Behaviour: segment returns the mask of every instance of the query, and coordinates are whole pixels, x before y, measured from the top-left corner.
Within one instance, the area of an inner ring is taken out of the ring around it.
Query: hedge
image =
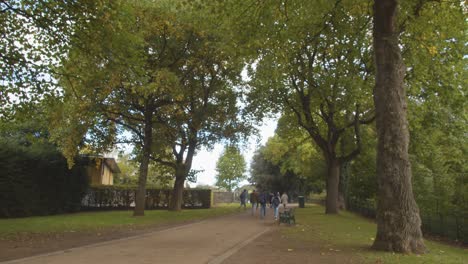
[[[46,215],[70,212],[80,211],[81,201],[88,185],[86,177],[80,166],[76,166],[72,171],[68,169],[66,160],[55,147],[49,144],[43,144],[27,147],[9,143],[1,142],[0,151],[0,217],[21,217],[39,215]]]
[[[91,186],[88,190],[82,202],[83,209],[92,210],[115,209],[129,209],[133,208],[136,194],[137,186]],[[183,199],[182,208],[210,208],[211,202],[211,190],[207,189],[185,189],[183,193]],[[172,195],[172,189],[162,189],[149,187],[146,191],[146,204],[145,209],[167,209]]]

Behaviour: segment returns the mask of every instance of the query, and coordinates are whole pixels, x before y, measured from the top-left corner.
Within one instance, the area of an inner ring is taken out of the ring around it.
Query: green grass
[[[239,207],[237,203],[235,204],[224,204],[208,209],[201,209],[183,210],[180,212],[174,212],[163,210],[159,210],[145,211],[145,217],[132,217],[133,211],[90,212],[49,216],[34,217],[7,219],[0,219],[0,238],[8,238],[20,234],[29,234],[52,233],[94,231],[115,228],[131,229],[148,227],[171,223],[178,223],[182,222],[202,219],[239,212]]]
[[[316,205],[307,205],[306,208],[296,210],[296,215],[297,225],[292,228],[285,228],[281,230],[287,237],[321,245],[322,250],[325,252],[341,251],[348,252],[366,263],[434,263],[442,263],[446,264],[451,263],[463,263],[468,264],[468,250],[461,248],[427,240],[425,242],[430,252],[423,255],[417,255],[413,254],[407,255],[373,251],[369,249],[373,242],[376,231],[376,224],[370,220],[348,212],[342,212],[338,215],[324,215],[324,207]]]

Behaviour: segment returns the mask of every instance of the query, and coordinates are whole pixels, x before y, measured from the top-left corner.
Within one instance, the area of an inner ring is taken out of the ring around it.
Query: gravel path
[[[65,250],[1,263],[42,263],[53,264],[98,263],[102,264],[137,263],[189,263],[193,264],[200,263],[222,263],[258,237],[277,227],[269,214],[264,221],[250,215],[250,211],[246,209],[246,212],[229,216],[210,219],[195,223],[171,228],[134,237],[119,239]]]

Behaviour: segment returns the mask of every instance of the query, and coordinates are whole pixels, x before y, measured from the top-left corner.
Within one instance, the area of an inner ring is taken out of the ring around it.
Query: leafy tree
[[[86,0],[70,1],[20,0],[18,1],[0,1],[0,32],[2,36],[0,40],[0,105],[0,117],[7,118],[14,116],[18,106],[33,105],[50,96],[59,96],[61,93],[56,81],[52,76],[56,73],[55,69],[59,66],[62,59],[66,57],[70,44],[72,35],[79,31],[81,26],[100,12],[105,13],[104,1],[90,1]]]
[[[312,178],[303,177],[294,173],[290,170],[283,171],[281,167],[282,164],[277,164],[266,158],[265,153],[268,146],[262,146],[254,154],[250,168],[251,176],[248,180],[259,189],[268,191],[281,192],[287,192],[290,197],[294,197],[300,195],[306,195],[312,192],[320,193],[324,189],[323,181]]]
[[[108,16],[91,21],[84,33],[76,36],[82,45],[73,47],[62,70],[63,74],[60,80],[64,88],[64,103],[58,105],[54,114],[54,137],[68,157],[75,155],[77,146],[84,140],[90,143],[88,145],[100,152],[119,142],[132,143],[138,145],[139,155],[139,182],[134,215],[143,215],[145,190],[150,160],[153,151],[153,136],[158,113],[176,100],[178,89],[178,79],[176,72],[183,64],[187,48],[190,47],[191,35],[164,10],[146,2],[133,5],[114,1],[110,7],[115,8]],[[115,135],[124,135],[123,130],[132,136],[116,138]]]
[[[158,144],[169,151],[161,151],[152,159],[175,170],[175,179],[172,199],[170,206],[171,210],[181,210],[184,181],[193,179],[196,175],[196,171],[191,170],[193,157],[201,147],[209,148],[222,139],[237,141],[239,134],[248,134],[251,130],[250,125],[246,122],[240,120],[241,109],[237,102],[240,94],[235,86],[239,84],[242,65],[236,55],[224,45],[224,32],[219,31],[208,10],[191,5],[185,5],[176,10],[180,19],[180,23],[185,25],[185,29],[192,38],[190,42],[191,46],[186,51],[189,56],[182,67],[178,67],[178,72],[180,92],[176,101],[170,108],[169,114],[162,112],[158,117],[159,124],[157,130],[162,132],[164,136],[157,139]]]
[[[174,190],[170,208],[180,211],[185,180],[190,176],[192,159],[199,147],[209,145],[223,137],[232,137],[239,126],[236,117],[238,110],[236,103],[237,94],[232,88],[240,71],[238,66],[217,47],[217,38],[193,24],[188,19],[191,13],[185,9],[176,10],[165,2],[155,3],[149,1],[136,4],[116,2],[110,15],[97,25],[89,23],[86,34],[77,36],[85,46],[75,46],[63,68],[66,77],[60,78],[65,90],[65,103],[59,105],[55,120],[55,138],[68,156],[72,157],[83,140],[97,151],[103,151],[109,146],[122,142],[135,144],[140,167],[138,190],[134,215],[143,215],[144,197],[149,165],[152,160],[169,167],[175,174]],[[125,130],[132,137],[123,137]]]
[[[224,150],[218,160],[216,164],[216,169],[217,173],[216,178],[216,183],[215,185],[226,189],[230,192],[234,189],[238,187],[239,183],[247,178],[245,174],[246,167],[246,163],[244,158],[237,147],[233,146],[225,146]]]
[[[359,128],[361,124],[370,124],[373,120],[373,107],[370,99],[372,80],[371,54],[369,33],[370,29],[370,16],[366,12],[367,3],[333,1],[328,3],[323,2],[310,14],[309,2],[287,4],[288,12],[295,12],[294,16],[274,17],[264,21],[267,33],[257,61],[251,72],[253,92],[250,93],[252,106],[265,112],[265,108],[257,106],[265,99],[264,105],[268,109],[281,107],[287,116],[296,116],[296,124],[309,134],[311,141],[320,149],[327,164],[327,192],[326,213],[338,213],[338,197],[340,169],[341,165],[355,158],[360,153],[361,143]],[[343,136],[353,132],[353,142],[347,142],[347,148],[341,148]]]

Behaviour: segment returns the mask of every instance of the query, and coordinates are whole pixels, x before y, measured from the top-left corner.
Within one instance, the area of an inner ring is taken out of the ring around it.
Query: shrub
[[[81,200],[85,192],[87,185],[87,180],[81,166],[75,166],[74,170],[69,170],[65,159],[54,146],[46,143],[27,146],[22,146],[17,144],[1,141],[0,144],[0,217],[20,217],[36,215],[47,215],[68,212],[79,211],[81,204]]]

